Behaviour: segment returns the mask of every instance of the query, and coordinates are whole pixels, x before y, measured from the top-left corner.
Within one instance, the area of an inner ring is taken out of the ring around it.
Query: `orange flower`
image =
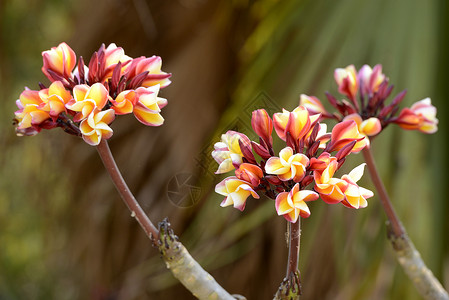
[[[148,88],[141,87],[135,90],[136,97],[134,106],[133,111],[134,116],[143,124],[150,126],[159,126],[163,124],[164,120],[160,113],[162,108],[167,105],[167,100],[164,98],[158,97],[160,86],[158,85],[147,87]]]
[[[132,58],[126,55],[122,47],[117,47],[115,43],[111,43],[104,51],[105,55],[105,62],[106,68],[113,67],[119,62],[123,63],[132,60]]]
[[[378,118],[372,117],[366,120],[362,120],[361,116],[359,114],[355,113],[350,115],[349,115],[344,118],[343,121],[352,120],[356,122],[359,132],[366,137],[364,140],[366,142],[366,146],[369,147],[370,141],[368,137],[369,136],[374,136],[381,132],[382,128],[380,120]]]
[[[351,142],[355,140],[357,141],[354,147],[351,152],[355,152],[356,153],[362,150],[368,143],[368,139],[362,134],[358,131],[357,123],[353,120],[346,120],[335,125],[332,130],[330,146],[330,151],[335,151],[339,150]]]
[[[65,105],[72,99],[70,92],[65,89],[61,81],[54,81],[48,89],[44,89],[39,91],[39,95],[43,102],[43,105],[41,105],[41,109],[49,113],[51,117],[56,118],[61,113],[66,111]]]
[[[241,180],[234,176],[226,178],[216,185],[215,190],[217,193],[226,196],[220,205],[224,207],[231,205],[243,212],[245,207],[247,198],[251,195],[255,198],[259,200],[259,196],[246,181]]]
[[[366,200],[374,195],[372,191],[359,186],[356,183],[363,175],[364,168],[366,164],[364,163],[357,167],[352,170],[348,175],[343,175],[341,179],[348,183],[347,187],[344,192],[346,198],[342,202],[345,206],[357,209],[366,207],[368,203]]]
[[[299,190],[299,183],[297,183],[290,192],[283,192],[279,194],[276,198],[275,203],[275,207],[278,215],[283,215],[286,220],[292,223],[297,222],[299,216],[306,218],[310,216],[310,210],[305,202],[317,200],[319,196],[316,192],[308,190]]]
[[[112,99],[111,102],[113,105],[112,107],[117,115],[122,115],[132,113],[138,97],[135,90],[127,90],[122,92],[115,98],[117,99]]]
[[[57,74],[66,78],[71,78],[71,73],[76,64],[76,59],[75,52],[65,43],[60,43],[57,47],[53,47],[49,50],[42,52],[43,60],[43,65],[42,70],[45,75],[52,81],[54,81],[53,77],[49,72],[53,72]]]
[[[377,92],[381,83],[387,78],[382,72],[382,66],[378,64],[373,69],[367,65],[362,66],[358,73],[358,79],[364,94],[372,94]]]
[[[20,98],[16,102],[17,107],[18,105],[19,110],[14,113],[18,122],[17,130],[22,130],[30,128],[34,125],[39,125],[44,121],[50,118],[50,114],[40,108],[44,103],[40,97],[38,91],[26,89],[21,93]]]
[[[312,157],[310,160],[310,165],[309,169],[313,171],[319,171],[321,172],[328,167],[329,163],[333,160],[337,160],[336,157],[332,157],[330,153],[326,152],[323,152],[318,158]]]
[[[251,123],[252,127],[258,136],[262,138],[265,142],[267,145],[271,146],[272,144],[272,134],[273,126],[272,121],[265,109],[259,109],[252,112],[252,116]]]
[[[246,163],[242,163],[239,167],[235,172],[237,178],[241,180],[245,181],[251,184],[251,186],[256,187],[259,185],[261,177],[262,179],[263,177],[263,171],[257,166],[252,164]]]
[[[125,54],[124,49],[121,47],[117,47],[115,43],[111,43],[105,50],[104,48],[105,66],[104,65],[105,69],[104,75],[101,81],[104,81],[112,76],[113,71],[117,64],[120,62],[122,63],[122,70],[125,70],[125,65],[126,65],[131,62],[132,58],[126,55]]]
[[[159,89],[170,84],[170,74],[161,71],[161,58],[157,56],[133,59],[125,54],[124,50],[112,43],[106,48],[104,44],[93,54],[87,66],[81,56],[77,64],[75,53],[66,43],[62,43],[57,46],[42,52],[43,60],[42,70],[52,83],[47,89],[44,84],[39,83],[40,91],[25,90],[17,101],[18,109],[15,113],[16,134],[21,135],[33,135],[44,129],[60,127],[67,133],[83,137],[90,145],[97,145],[102,138],[109,138],[112,132],[109,126],[116,114],[127,114],[132,112],[141,123],[151,126],[158,126],[164,123],[164,119],[160,113],[162,108],[167,105],[167,100],[158,96]]]
[[[345,191],[347,187],[348,183],[346,181],[339,179],[333,177],[335,173],[338,168],[338,163],[335,157],[330,157],[329,162],[326,168],[322,171],[314,171],[315,186],[315,190],[319,193],[322,200],[329,204],[333,204],[341,202],[345,199],[345,195],[343,191]]]
[[[127,114],[133,112],[136,118],[142,123],[148,126],[158,126],[163,125],[164,119],[160,114],[162,108],[166,106],[168,100],[158,97],[159,85],[148,87],[149,88],[140,87],[135,90],[127,90],[120,93],[115,100],[111,100],[115,112],[119,115]]]
[[[430,134],[436,132],[438,128],[437,129],[438,120],[436,117],[436,109],[431,103],[431,98],[426,98],[413,104],[411,108],[407,108],[403,109],[395,122],[402,128],[408,130],[418,130],[422,132]]]
[[[90,145],[95,146],[99,144],[102,139],[109,139],[113,133],[112,129],[108,125],[115,119],[115,114],[113,109],[109,109],[104,111],[94,111],[89,114],[87,118],[83,120],[80,124],[80,130],[84,141]]]
[[[66,108],[76,112],[78,112],[73,119],[74,122],[78,122],[83,120],[87,118],[94,110],[101,110],[106,104],[109,98],[108,92],[102,83],[96,83],[90,86],[84,84],[75,86],[73,90],[74,99],[73,99],[66,104]]]
[[[334,78],[337,83],[339,88],[339,92],[347,96],[351,99],[355,99],[357,93],[358,87],[358,83],[357,72],[353,64],[345,68],[337,68],[334,73]]]
[[[295,141],[299,140],[303,137],[308,133],[310,129],[311,123],[307,109],[303,106],[299,106],[291,112],[284,109],[282,113],[274,113],[273,118],[274,127],[278,136],[283,140],[286,141],[286,136],[288,132]]]
[[[143,56],[132,60],[126,69],[128,73],[127,77],[131,78],[144,72],[148,72],[148,73],[141,85],[144,87],[154,86],[159,84],[161,89],[167,86],[172,82],[168,79],[172,75],[161,71],[162,59],[158,56],[153,56],[148,58]]]
[[[303,154],[293,154],[293,149],[289,147],[280,150],[279,157],[272,157],[268,159],[265,166],[265,170],[267,174],[277,175],[279,179],[283,181],[294,180],[295,182],[299,182],[303,179],[305,175],[306,169],[309,163],[308,157]]]
[[[300,100],[299,105],[304,107],[308,110],[310,114],[328,114],[326,110],[321,102],[318,98],[314,96],[310,96],[303,94],[300,95]]]

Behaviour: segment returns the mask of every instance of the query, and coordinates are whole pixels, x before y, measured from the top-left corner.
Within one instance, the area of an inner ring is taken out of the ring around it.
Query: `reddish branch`
[[[298,218],[297,222],[289,224],[289,248],[288,265],[286,275],[287,278],[293,271],[293,273],[297,271],[298,269],[298,264],[300,245],[300,224],[301,218]]]
[[[301,218],[299,217],[296,223],[288,223],[288,235],[289,249],[288,262],[286,276],[283,280],[275,295],[274,300],[297,300],[302,293],[301,289],[300,274],[298,267],[298,263],[300,246],[300,224]]]
[[[136,219],[143,229],[148,237],[152,240],[157,239],[159,232],[143,210],[128,187],[119,170],[113,157],[107,142],[108,141],[102,140],[98,146],[96,147],[105,167],[118,191],[120,195],[130,211],[132,216],[136,218]]]
[[[377,171],[375,163],[370,148],[364,148],[363,153],[366,162],[373,182],[376,188],[389,222],[389,228],[388,237],[392,245],[398,260],[403,269],[423,298],[427,300],[449,300],[449,296],[439,281],[425,264],[413,243],[408,236],[404,228],[400,222],[394,210],[382,181]]]
[[[371,150],[366,146],[362,151],[366,163],[374,185],[375,186],[381,201],[383,207],[388,219],[390,223],[391,229],[395,237],[400,237],[404,235],[405,231],[402,225],[397,216],[387,193],[384,185],[381,179],[377,170]]]

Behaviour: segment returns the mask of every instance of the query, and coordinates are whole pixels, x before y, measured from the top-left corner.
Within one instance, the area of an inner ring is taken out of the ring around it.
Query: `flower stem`
[[[107,142],[106,140],[102,140],[97,147],[96,147],[105,167],[118,191],[120,195],[130,211],[132,216],[136,218],[136,219],[147,235],[151,240],[158,239],[159,232],[143,210],[128,187],[119,170],[113,157]]]
[[[297,221],[298,222],[292,223],[288,222],[288,243],[289,247],[288,262],[287,267],[286,276],[281,283],[279,288],[275,295],[274,300],[297,300],[302,293],[301,286],[300,277],[300,273],[298,269],[298,264],[300,245],[300,216]]]
[[[400,237],[405,234],[405,230],[402,225],[398,218],[390,200],[385,187],[380,177],[376,167],[372,153],[370,148],[365,147],[362,151],[365,161],[368,167],[371,178],[377,191],[381,201],[381,203],[388,219],[389,223],[391,227],[391,233],[396,237]]]
[[[420,254],[408,236],[404,228],[398,218],[395,212],[382,181],[377,171],[372,153],[369,148],[362,149],[362,151],[370,173],[373,182],[378,192],[383,207],[388,219],[390,231],[388,233],[388,237],[393,247],[399,263],[422,297],[427,300],[449,300],[449,295],[438,280],[427,267],[422,259]]]

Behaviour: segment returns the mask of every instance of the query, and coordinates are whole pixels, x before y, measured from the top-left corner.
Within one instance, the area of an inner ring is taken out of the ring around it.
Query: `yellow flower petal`
[[[379,134],[382,129],[381,123],[380,122],[378,118],[372,117],[362,122],[359,127],[359,131],[363,134],[367,135],[368,136],[373,136]]]
[[[142,123],[148,126],[159,126],[163,124],[164,120],[164,119],[159,113],[155,113],[147,108],[139,105],[136,105],[133,112],[136,118]]]

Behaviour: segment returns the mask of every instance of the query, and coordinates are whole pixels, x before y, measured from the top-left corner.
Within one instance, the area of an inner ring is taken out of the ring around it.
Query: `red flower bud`
[[[267,159],[271,157],[272,156],[267,149],[262,146],[261,145],[256,143],[252,141],[251,144],[254,150],[258,155],[264,159]]]
[[[242,163],[239,167],[235,172],[236,177],[247,182],[251,184],[251,186],[256,187],[260,184],[260,180],[263,176],[263,171],[257,166],[253,164],[246,163]]]
[[[270,148],[272,145],[272,136],[273,124],[271,119],[265,109],[259,109],[252,112],[252,117],[251,124],[253,129],[259,137],[261,137]]]

